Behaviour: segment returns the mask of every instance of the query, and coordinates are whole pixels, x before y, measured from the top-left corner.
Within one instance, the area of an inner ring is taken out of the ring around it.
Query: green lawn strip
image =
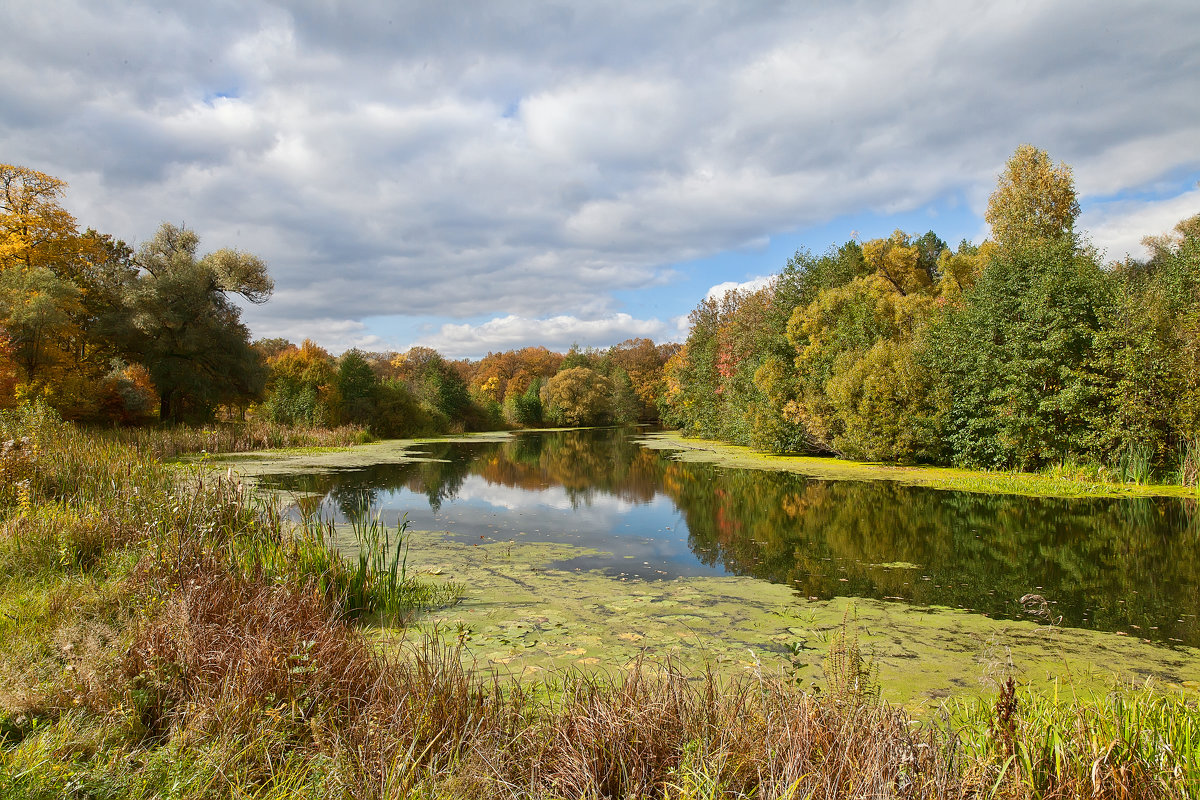
[[[820,457],[765,454],[742,446],[685,437],[673,432],[648,433],[638,441],[648,448],[674,452],[674,457],[680,460],[701,462],[736,468],[787,471],[823,480],[886,480],[904,484],[939,489],[983,493],[1066,498],[1103,497],[1151,497],[1162,496],[1192,498],[1200,496],[1196,488],[1173,485],[1116,484],[1103,481],[1093,482],[1028,473],[978,471],[947,467],[903,466]]]

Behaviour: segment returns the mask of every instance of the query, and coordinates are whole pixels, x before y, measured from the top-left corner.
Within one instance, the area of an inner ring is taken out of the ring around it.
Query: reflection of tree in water
[[[678,462],[633,443],[631,430],[608,429],[517,434],[504,442],[424,443],[412,451],[430,460],[287,478],[284,488],[329,496],[348,517],[385,491],[403,489],[424,495],[435,512],[474,474],[492,484],[536,492],[561,485],[576,506],[601,493],[633,503],[650,503],[658,493],[668,495],[686,518],[692,551],[703,563],[793,586],[806,595],[899,598],[921,603],[963,607],[1000,616],[1020,616],[1017,599],[1031,591],[1049,598],[1066,624],[1112,630],[1137,625],[1145,638],[1175,638],[1200,645],[1200,625],[1193,615],[1200,606],[1200,518],[1194,500],[1055,500],[936,491],[887,482],[813,481],[789,473],[726,469],[707,464]]]
[[[473,472],[493,484],[534,491],[539,491],[558,486],[563,488],[574,506],[586,504],[597,494],[615,496],[632,503],[648,503],[658,494],[664,461],[657,453],[638,446],[632,439],[632,431],[620,429],[595,429],[516,435],[499,450],[476,462]]]
[[[662,483],[686,516],[693,549],[704,563],[798,587],[802,593],[825,597],[840,595],[902,598],[920,603],[959,606],[998,615],[1019,616],[1018,597],[1034,591],[1056,602],[1055,613],[1063,615],[1067,624],[1110,629],[1139,625],[1145,638],[1177,638],[1200,644],[1200,631],[1193,617],[1178,617],[1200,605],[1200,564],[1195,506],[1171,499],[1107,500],[1059,500],[935,491],[882,482],[811,481],[789,474],[720,469],[704,464],[672,463]],[[898,561],[918,565],[919,569],[904,568]]]
[[[454,445],[440,442],[421,446],[425,456],[432,460],[417,462],[411,465],[416,467],[416,474],[404,485],[412,491],[425,494],[434,514],[439,511],[443,502],[456,496],[461,489],[466,478],[472,471],[473,464],[480,459],[485,459],[499,447],[494,443],[473,443],[469,445]]]

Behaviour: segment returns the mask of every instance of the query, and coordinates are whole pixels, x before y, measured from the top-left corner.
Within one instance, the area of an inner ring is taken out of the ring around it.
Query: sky
[[[1030,142],[1073,168],[1082,211],[1077,227],[1111,260],[1145,255],[1139,240],[1200,211],[1200,2],[1176,2],[732,2],[617,0],[606,2],[348,2],[0,0],[0,161],[30,167],[69,181],[64,205],[81,223],[138,245],[166,221],[195,229],[204,251],[234,246],[265,259],[277,286],[272,300],[243,312],[254,337],[311,338],[334,352],[430,346],[455,359],[531,345],[604,347],[635,336],[670,342],[686,335],[688,313],[710,292],[767,280],[799,249],[819,253],[848,239],[933,230],[950,244],[985,238],[984,207],[1008,156]]]

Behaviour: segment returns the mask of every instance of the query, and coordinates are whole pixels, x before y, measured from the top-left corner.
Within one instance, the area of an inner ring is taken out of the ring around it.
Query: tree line
[[[360,425],[383,437],[519,426],[617,424],[657,418],[663,365],[678,347],[636,338],[603,350],[572,348],[566,355],[538,347],[491,354],[477,361],[449,360],[430,348],[414,347],[404,353],[351,350],[336,357],[310,340],[297,345],[281,338],[252,341],[233,298],[266,303],[274,287],[265,264],[255,255],[226,248],[202,254],[196,232],[164,222],[153,238],[137,248],[90,228],[83,231],[62,204],[65,182],[27,167],[0,165],[0,408],[41,400],[67,419],[100,424],[203,423],[217,418],[255,416],[282,424],[315,426]]]
[[[405,352],[364,352],[353,348],[337,358],[310,340],[297,345],[279,339],[254,342],[269,376],[256,413],[277,423],[308,425],[360,424],[380,436],[389,437],[512,427],[609,425],[656,420],[664,364],[679,346],[657,345],[647,339],[632,339],[604,350],[573,348],[564,355],[540,346],[489,354],[481,360],[450,360],[428,347],[414,347]]]
[[[1200,452],[1200,215],[1181,221],[1171,233],[1145,239],[1150,257],[1108,264],[1075,228],[1079,209],[1070,168],[1028,144],[1010,158],[986,209],[992,236],[979,245],[964,241],[952,249],[932,231],[918,237],[898,230],[886,239],[847,242],[820,255],[799,251],[765,289],[705,300],[691,313],[691,332],[684,346],[667,364],[660,405],[664,422],[688,432],[777,452],[815,453],[878,461],[935,463],[987,468],[1036,469],[1057,464],[1094,464],[1127,479],[1145,480],[1153,471],[1194,484]]]
[[[451,360],[424,346],[399,352],[332,354],[311,341],[251,340],[233,297],[265,303],[273,289],[265,264],[254,255],[225,248],[202,255],[195,232],[167,223],[136,250],[116,238],[79,225],[61,205],[64,182],[27,168],[0,164],[0,407],[40,398],[69,419],[115,424],[212,420],[216,416],[258,416],[278,423],[317,426],[360,424],[382,437],[518,426],[615,424],[656,419],[686,432],[782,453],[810,453],[882,461],[1034,470],[1056,464],[1090,464],[1124,479],[1145,480],[1153,471],[1194,484],[1200,464],[1200,215],[1181,221],[1171,233],[1146,238],[1149,257],[1109,264],[1075,227],[1079,209],[1070,168],[1030,145],[1021,145],[1007,164],[986,209],[992,237],[951,247],[933,232],[843,243],[819,255],[798,251],[766,288],[706,299],[690,315],[690,333],[683,346],[633,339],[604,350],[573,348],[563,355],[538,346],[492,354],[480,360]]]

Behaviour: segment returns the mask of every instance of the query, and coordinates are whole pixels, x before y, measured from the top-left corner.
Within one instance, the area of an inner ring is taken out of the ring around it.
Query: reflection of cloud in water
[[[451,500],[466,503],[482,503],[511,511],[527,510],[539,507],[546,507],[578,514],[582,512],[597,512],[607,519],[614,514],[622,514],[635,507],[632,503],[615,496],[589,491],[572,496],[561,486],[533,489],[512,487],[490,482],[479,476],[468,476]],[[656,497],[654,502],[659,502],[667,498]]]
[[[542,541],[578,545],[604,553],[583,555],[553,565],[565,569],[598,569],[650,578],[700,574],[725,574],[724,568],[701,565],[689,548],[687,526],[676,504],[662,493],[646,503],[635,503],[601,491],[568,492],[564,487],[522,488],[491,483],[479,476],[467,476],[453,496],[444,498],[436,512],[431,508],[426,495],[403,488],[379,493],[376,509],[387,520],[406,514],[412,530],[445,531],[460,541],[499,540]]]

